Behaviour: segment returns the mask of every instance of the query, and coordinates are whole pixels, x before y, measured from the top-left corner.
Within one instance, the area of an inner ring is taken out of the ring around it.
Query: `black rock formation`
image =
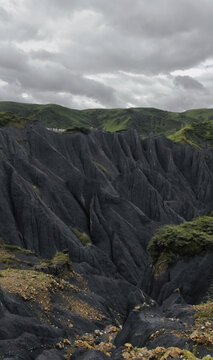
[[[47,130],[39,124],[29,124],[22,130],[11,128],[0,129],[0,186],[1,190],[0,211],[0,235],[5,243],[33,251],[36,255],[32,262],[34,267],[40,258],[52,259],[56,252],[67,249],[75,271],[83,276],[88,285],[88,289],[82,290],[79,296],[86,299],[87,303],[101,310],[104,315],[103,326],[118,321],[126,321],[123,328],[114,341],[117,347],[123,346],[125,342],[132,342],[133,346],[146,347],[149,336],[162,327],[168,330],[181,331],[185,319],[177,323],[168,319],[181,313],[182,317],[187,317],[188,313],[182,314],[183,303],[195,304],[202,300],[212,283],[213,264],[211,252],[188,259],[180,259],[172,268],[167,270],[155,281],[146,248],[149,241],[158,228],[164,224],[176,224],[211,212],[213,208],[213,155],[210,151],[198,149],[174,143],[164,137],[149,137],[143,141],[135,130],[112,134],[93,130],[89,134],[77,133],[58,134]],[[66,337],[71,339],[78,333],[89,332],[101,327],[101,321],[84,321],[77,317],[73,320],[77,330],[70,334],[59,322],[60,315],[48,325],[38,320],[36,312],[15,295],[10,295],[0,289],[0,358],[15,358],[16,351],[20,359],[62,359],[61,349],[50,345],[59,342]],[[105,359],[109,356],[98,354],[98,350],[91,350],[87,353],[79,353],[79,359]],[[166,337],[162,342],[184,347],[183,341],[174,336],[170,335],[169,341]],[[174,292],[179,287],[178,299],[173,300]],[[139,304],[146,304],[143,308],[135,309]],[[181,298],[180,305],[175,305]],[[165,308],[166,300],[169,305]]]

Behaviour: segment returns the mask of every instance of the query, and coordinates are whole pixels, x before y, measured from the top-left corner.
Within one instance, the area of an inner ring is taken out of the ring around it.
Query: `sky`
[[[14,101],[46,104],[54,103],[76,109],[101,108],[153,107],[174,111],[182,111],[194,108],[213,107],[213,0],[49,0],[0,0],[0,101]]]

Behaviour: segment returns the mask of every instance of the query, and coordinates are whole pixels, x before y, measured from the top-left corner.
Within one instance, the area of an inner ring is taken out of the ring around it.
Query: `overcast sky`
[[[56,103],[73,108],[118,107],[147,106],[176,111],[182,111],[190,108],[213,107],[213,0],[44,0],[0,0],[0,100],[40,103]]]

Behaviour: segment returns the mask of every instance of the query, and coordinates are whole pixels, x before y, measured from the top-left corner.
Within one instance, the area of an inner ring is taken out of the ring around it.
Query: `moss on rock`
[[[81,232],[78,228],[70,226],[70,228],[79,239],[84,246],[88,246],[92,245],[90,237],[85,232]]]
[[[191,221],[183,223],[179,225],[167,225],[160,228],[152,239],[148,245],[148,250],[151,256],[151,260],[153,264],[161,262],[167,262],[167,264],[172,264],[175,260],[176,256],[193,256],[202,252],[202,251],[209,250],[213,251],[213,216],[205,216],[203,217],[196,218]]]

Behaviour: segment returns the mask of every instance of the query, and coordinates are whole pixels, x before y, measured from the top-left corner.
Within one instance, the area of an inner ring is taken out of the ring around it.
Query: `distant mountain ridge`
[[[117,109],[98,109],[76,110],[53,104],[42,105],[11,102],[0,102],[0,112],[1,118],[6,113],[11,113],[19,117],[28,119],[34,121],[36,120],[41,122],[45,126],[49,128],[63,128],[65,129],[75,127],[91,127],[105,130],[111,132],[124,130],[132,128],[136,129],[142,137],[147,137],[151,132],[155,135],[164,135],[168,136],[195,122],[210,122],[213,118],[213,109],[204,109],[190,110],[180,113],[161,110],[153,108],[139,108]]]

